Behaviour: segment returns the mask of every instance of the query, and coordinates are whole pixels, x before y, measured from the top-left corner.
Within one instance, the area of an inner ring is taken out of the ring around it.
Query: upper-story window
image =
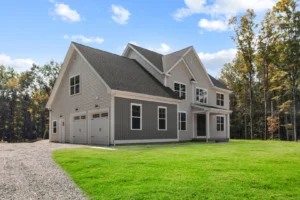
[[[224,106],[224,94],[220,93],[216,93],[216,104],[219,106]]]
[[[175,94],[176,92],[181,99],[186,99],[186,85],[182,83],[175,82],[174,84],[174,88]]]
[[[208,94],[207,89],[196,88],[196,101],[200,103],[207,104],[208,98]]]
[[[79,94],[80,92],[80,75],[77,75],[70,78],[70,95]]]

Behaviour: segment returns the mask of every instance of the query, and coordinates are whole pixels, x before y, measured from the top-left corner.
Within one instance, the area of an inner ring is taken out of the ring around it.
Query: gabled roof
[[[143,67],[136,61],[132,59],[107,52],[86,46],[73,42],[75,46],[82,55],[101,77],[111,89],[144,94],[168,98],[178,99],[178,97],[170,88],[166,87],[161,83]]]
[[[190,46],[188,47],[175,52],[165,55],[164,55],[162,59],[163,63],[164,72],[167,72],[178,60],[182,58],[185,53],[192,47]]]
[[[136,45],[130,44],[131,46],[141,54],[150,62],[162,72],[164,71],[163,67],[163,63],[162,59],[163,55],[153,51],[140,47]]]
[[[168,72],[168,70],[174,66],[192,47],[193,50],[193,46],[190,46],[175,52],[165,55],[160,54],[156,52],[131,44],[130,45],[141,54],[150,62],[162,72]],[[211,75],[207,73],[207,74],[213,85],[215,87],[226,90],[229,90],[224,84],[220,82],[212,76]]]

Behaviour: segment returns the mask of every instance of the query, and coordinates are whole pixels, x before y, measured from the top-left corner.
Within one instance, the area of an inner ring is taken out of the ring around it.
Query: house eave
[[[144,94],[132,92],[117,90],[111,90],[111,95],[117,97],[132,99],[142,100],[147,101],[156,102],[172,104],[178,104],[182,102],[182,100],[178,99],[176,99],[164,97],[157,96]]]

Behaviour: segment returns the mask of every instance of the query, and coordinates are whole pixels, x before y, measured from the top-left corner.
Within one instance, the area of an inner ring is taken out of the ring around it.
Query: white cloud
[[[4,54],[0,54],[0,65],[8,66],[12,67],[18,72],[22,72],[31,68],[33,63],[35,63],[32,59],[28,58],[25,59],[21,58],[17,59],[13,59],[9,56]]]
[[[154,51],[156,51],[160,53],[164,53],[162,54],[167,53],[172,49],[169,47],[169,46],[163,43],[162,43],[160,48],[159,48]]]
[[[184,8],[177,9],[175,13],[173,15],[174,19],[178,20],[182,20],[185,17],[189,16],[193,14],[205,14],[213,16],[223,15],[226,16],[230,16],[237,15],[238,13],[245,12],[247,8],[248,9],[253,9],[257,12],[259,12],[264,11],[273,7],[277,1],[278,0],[221,0],[216,0],[212,1],[202,0],[184,0],[186,7]]]
[[[127,22],[129,19],[129,17],[131,14],[128,10],[122,7],[123,6],[112,5],[112,10],[114,14],[112,17],[112,18],[116,23],[123,24],[127,24]]]
[[[204,53],[202,52],[198,53],[198,54],[206,69],[207,67],[208,71],[216,71],[223,67],[224,64],[226,63],[233,62],[231,61],[235,58],[237,51],[237,49],[229,49],[225,50],[222,50],[218,52],[214,53]]]
[[[64,4],[60,4],[56,3],[55,5],[54,14],[60,16],[62,20],[72,22],[76,22],[81,21],[81,19],[80,15],[77,11],[70,8],[69,5]]]
[[[96,43],[101,44],[105,41],[104,40],[103,38],[95,37],[88,37],[81,35],[74,35],[70,36],[68,35],[64,35],[63,38],[65,39],[69,39],[75,41],[79,41],[85,43]]]
[[[227,30],[228,26],[226,21],[218,20],[213,20],[201,19],[199,22],[198,26],[209,31],[223,31]]]

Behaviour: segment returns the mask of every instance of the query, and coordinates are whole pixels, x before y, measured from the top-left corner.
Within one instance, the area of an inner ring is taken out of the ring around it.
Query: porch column
[[[229,140],[230,138],[230,114],[227,114],[227,118],[226,116],[227,120],[227,136]]]
[[[207,143],[210,137],[210,113],[208,110],[206,113],[206,141]]]

